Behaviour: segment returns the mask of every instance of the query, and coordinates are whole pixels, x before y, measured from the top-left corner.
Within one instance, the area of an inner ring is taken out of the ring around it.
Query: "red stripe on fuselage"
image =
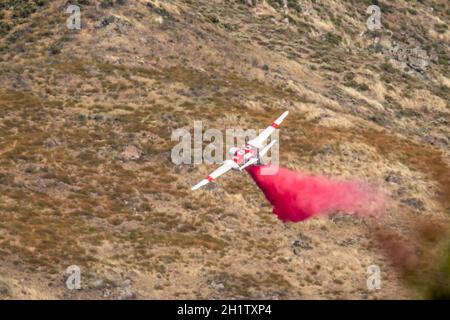
[[[274,122],[274,124],[273,122],[271,126],[276,129],[280,126]]]
[[[206,179],[210,182],[214,179],[210,176],[209,175]]]

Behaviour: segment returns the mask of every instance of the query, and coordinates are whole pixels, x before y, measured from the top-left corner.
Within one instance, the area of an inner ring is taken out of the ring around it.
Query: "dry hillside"
[[[147,299],[151,298],[378,299],[436,298],[450,296],[450,250],[448,231],[450,208],[450,140],[449,3],[445,0],[396,1],[342,0],[287,0],[287,11],[278,0],[82,0],[60,1],[38,0],[0,0],[0,299]],[[191,193],[190,187],[211,171],[216,165],[175,165],[171,162],[172,132],[180,127],[192,130],[194,120],[203,121],[203,128],[263,128],[284,110],[291,111],[281,130],[281,164],[291,169],[340,177],[357,177],[386,189],[392,199],[383,218],[362,219],[340,213],[297,223],[282,223],[273,215],[269,204],[248,176],[233,172],[208,188]],[[371,31],[366,27],[367,7],[375,2],[381,9],[382,29]],[[366,268],[373,263],[381,267],[382,278],[381,290],[368,291]],[[67,290],[65,269],[71,265],[81,266],[81,290]],[[70,30],[66,25],[68,4],[78,4],[81,9],[81,30]]]

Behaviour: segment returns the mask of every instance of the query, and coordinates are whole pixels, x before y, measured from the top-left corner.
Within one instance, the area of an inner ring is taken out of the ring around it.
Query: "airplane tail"
[[[278,140],[274,140],[272,141],[259,152],[258,155],[260,162],[262,162],[262,159],[267,152],[274,146],[277,141]]]

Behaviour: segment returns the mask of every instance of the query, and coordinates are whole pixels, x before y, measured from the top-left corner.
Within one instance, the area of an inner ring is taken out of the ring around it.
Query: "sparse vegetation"
[[[298,1],[288,0],[289,25],[280,1],[254,2],[240,1],[155,1],[133,2],[106,0],[97,2],[82,0],[69,2],[83,6],[82,31],[66,30],[64,13],[49,1],[0,0],[0,135],[0,297],[119,298],[124,286],[136,293],[127,297],[291,299],[306,298],[366,298],[367,291],[357,290],[368,266],[347,264],[343,261],[387,261],[382,270],[399,270],[405,279],[391,279],[390,286],[372,294],[374,298],[447,297],[448,260],[445,251],[446,232],[427,232],[428,236],[415,236],[413,229],[418,217],[447,217],[450,205],[448,107],[448,25],[435,22],[449,20],[444,1],[392,4],[379,0],[383,15],[383,30],[367,33],[365,8],[373,1],[335,1],[326,6],[314,0],[306,10]],[[207,189],[192,194],[190,186],[215,166],[171,163],[172,131],[181,127],[191,131],[194,120],[202,120],[203,129],[264,128],[280,110],[291,110],[281,135],[281,164],[295,170],[346,177],[357,176],[389,190],[396,206],[390,209],[388,217],[363,223],[350,219],[339,224],[322,218],[285,226],[275,218],[267,201],[248,178],[233,172]],[[70,264],[80,265],[85,273],[88,289],[68,293],[60,279]],[[407,50],[417,46],[428,53],[427,68],[420,69],[422,58]],[[425,252],[426,261],[438,261],[434,269],[422,264],[415,252]],[[39,285],[42,278],[48,279],[52,289]],[[417,247],[404,246],[402,239],[410,239]],[[393,51],[394,40],[407,49]],[[412,265],[418,272],[402,273]]]

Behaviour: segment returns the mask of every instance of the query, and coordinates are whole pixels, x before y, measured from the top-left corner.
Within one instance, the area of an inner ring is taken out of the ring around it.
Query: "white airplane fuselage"
[[[256,157],[256,155],[254,151],[251,147],[252,146],[248,146],[241,148],[233,147],[229,149],[229,153],[232,158],[230,159],[234,162],[240,166],[244,165],[247,162],[254,157]],[[237,168],[236,166],[235,170],[239,170],[238,166]]]

